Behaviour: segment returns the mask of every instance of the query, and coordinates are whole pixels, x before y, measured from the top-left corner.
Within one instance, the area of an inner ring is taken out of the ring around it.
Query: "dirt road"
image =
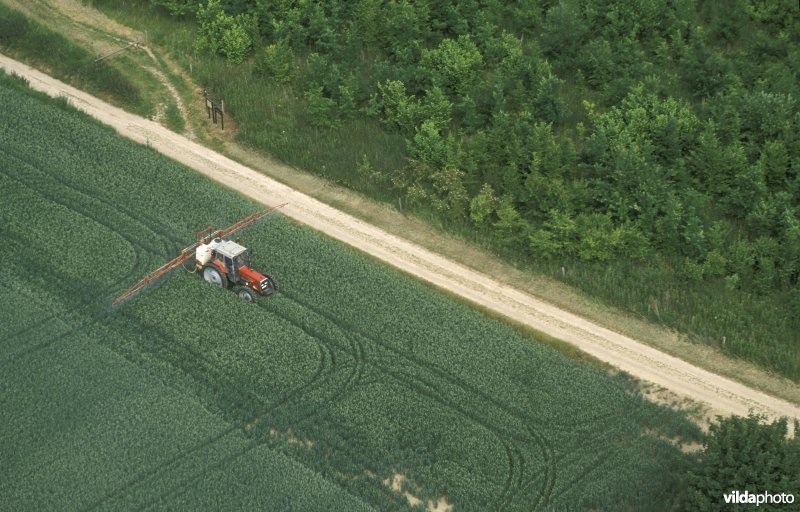
[[[146,119],[130,114],[7,57],[0,55],[0,68],[28,79],[32,88],[54,96],[64,96],[76,107],[115,129],[123,136],[148,145],[167,156],[192,168],[216,181],[268,206],[289,202],[282,212],[292,218],[392,265],[495,312],[573,345],[590,355],[638,378],[655,384],[684,397],[707,404],[713,413],[746,415],[750,409],[770,417],[787,416],[800,419],[800,406],[771,396],[705,370],[554,306],[373,226],[333,208]]]

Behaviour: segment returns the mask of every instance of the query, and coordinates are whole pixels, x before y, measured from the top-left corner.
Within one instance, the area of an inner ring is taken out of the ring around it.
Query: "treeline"
[[[705,511],[728,510],[736,507],[724,507],[724,495],[736,490],[741,493],[758,494],[767,492],[771,495],[769,500],[760,502],[766,509],[776,511],[797,508],[797,491],[800,487],[800,437],[796,436],[800,428],[800,422],[794,420],[794,437],[788,438],[789,424],[787,417],[768,423],[765,418],[752,414],[747,417],[718,417],[710,425],[703,449],[691,464],[684,479],[686,490],[681,509],[688,511]]]
[[[746,348],[748,343],[769,343],[757,322],[711,329],[713,335],[727,332],[736,352],[798,378],[800,367],[795,349],[800,315],[800,90],[800,15],[796,2],[663,0],[619,1],[377,1],[151,0],[175,15],[197,20],[196,50],[220,54],[233,68],[246,64],[252,79],[275,83],[287,82],[303,102],[311,125],[333,129],[355,118],[375,118],[406,140],[408,160],[395,168],[381,168],[365,156],[353,165],[352,186],[368,191],[390,190],[403,204],[432,215],[455,229],[477,231],[501,252],[531,261],[581,262],[597,266],[625,263],[634,275],[668,275],[673,283],[739,294],[738,303],[757,302],[765,310],[779,308],[783,348],[766,358]]]

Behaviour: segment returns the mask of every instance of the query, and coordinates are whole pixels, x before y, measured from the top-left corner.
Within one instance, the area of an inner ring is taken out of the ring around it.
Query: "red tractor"
[[[286,205],[282,204],[267,210],[255,213],[224,229],[203,236],[211,231],[211,227],[196,233],[198,241],[181,251],[181,254],[149,274],[114,300],[112,305],[117,305],[173,270],[194,259],[193,272],[200,270],[205,280],[222,288],[227,288],[231,284],[238,285],[238,296],[249,302],[255,302],[258,296],[270,296],[277,288],[276,280],[269,274],[263,274],[251,268],[250,256],[246,248],[234,241],[223,239]]]
[[[276,282],[270,274],[263,274],[251,268],[251,260],[248,250],[234,241],[224,240],[220,238],[215,238],[205,243],[198,245],[195,251],[195,269],[202,271],[203,278],[208,282],[225,289],[231,284],[240,286],[237,293],[239,297],[249,302],[254,302],[259,295],[270,296],[276,289]]]

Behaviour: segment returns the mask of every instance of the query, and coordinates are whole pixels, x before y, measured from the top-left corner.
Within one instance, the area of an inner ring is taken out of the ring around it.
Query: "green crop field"
[[[518,331],[330,239],[275,215],[242,233],[240,242],[252,249],[257,268],[274,273],[283,287],[278,294],[253,306],[182,271],[118,308],[109,306],[114,297],[193,239],[192,231],[212,222],[220,228],[260,207],[148,149],[125,140],[60,103],[29,92],[15,80],[0,79],[0,99],[7,112],[0,129],[0,234],[7,250],[0,277],[0,495],[7,510],[245,509],[250,510],[404,510],[411,506],[403,491],[426,501],[444,498],[458,510],[670,510],[680,495],[679,475],[689,460],[668,438],[697,441],[701,433],[681,414],[645,401],[629,379],[572,359]],[[388,485],[399,473],[405,477],[399,492]]]

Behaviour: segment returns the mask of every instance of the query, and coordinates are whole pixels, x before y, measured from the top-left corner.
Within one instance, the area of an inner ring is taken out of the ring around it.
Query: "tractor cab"
[[[248,266],[250,262],[249,254],[246,248],[233,241],[221,241],[213,250],[215,260],[219,261],[224,265],[227,276],[230,281],[234,283],[239,282],[240,278],[239,274],[242,267]]]

